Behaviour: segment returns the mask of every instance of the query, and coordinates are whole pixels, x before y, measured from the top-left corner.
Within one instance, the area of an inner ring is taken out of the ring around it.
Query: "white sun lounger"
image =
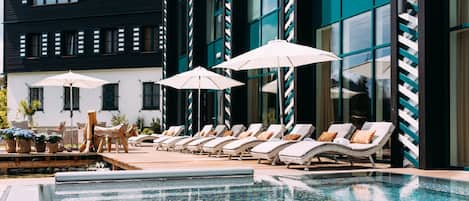
[[[314,133],[315,127],[311,124],[296,124],[290,133],[291,134],[297,134],[301,135],[300,138],[294,141],[290,140],[291,141],[280,140],[263,142],[251,149],[251,154],[254,158],[258,158],[258,163],[260,163],[262,159],[265,159],[271,161],[271,164],[274,165],[278,162],[278,154],[281,150],[295,142],[303,140],[305,138],[310,136],[313,131]]]
[[[201,152],[201,149],[204,144],[210,141],[219,137],[222,137],[223,134],[226,129],[226,126],[224,125],[217,125],[215,129],[214,128],[215,134],[215,136],[212,136],[202,137],[191,142],[187,144],[186,149],[191,152]]]
[[[128,140],[129,144],[134,145],[132,146],[137,146],[141,145],[142,142],[145,141],[149,140],[152,141],[161,137],[165,135],[159,134],[157,134],[145,135],[142,134],[134,137],[130,137]],[[179,135],[182,131],[184,127],[185,126],[170,126],[167,131],[174,131],[173,137],[174,136]],[[169,135],[168,137],[170,137]]]
[[[239,156],[239,160],[242,160],[243,154],[249,151],[250,149],[263,142],[265,142],[265,140],[261,140],[256,137],[258,136],[251,136],[246,138],[237,140],[229,143],[223,147],[223,153],[228,155],[230,160],[232,156]],[[283,135],[283,134],[286,130],[284,126],[279,124],[274,124],[269,126],[269,128],[265,131],[273,131],[273,135],[267,140],[279,140]]]
[[[159,147],[163,149],[168,151],[174,149],[176,144],[177,143],[188,139],[192,139],[194,137],[189,136],[175,136],[163,141],[160,144],[159,142]],[[197,138],[200,134],[202,132],[207,133],[205,132],[210,132],[213,128],[213,126],[211,125],[205,125],[200,132],[198,132],[193,136]]]
[[[279,152],[279,157],[281,161],[287,164],[287,168],[289,168],[290,164],[295,164],[306,165],[305,170],[308,170],[312,159],[318,155],[324,153],[333,153],[355,157],[368,157],[374,168],[375,164],[371,155],[380,150],[386,143],[390,137],[395,127],[391,122],[367,122],[363,125],[362,130],[374,130],[375,134],[370,144],[349,143],[348,139],[342,138],[337,138],[332,142],[304,141],[299,142],[292,145]],[[351,163],[353,165],[352,160]]]
[[[223,150],[223,146],[238,139],[239,134],[243,133],[242,132],[242,131],[238,133],[234,133],[233,136],[230,136],[217,138],[204,144],[202,148],[204,152],[205,152],[209,153],[209,157],[212,154],[216,154],[219,156]],[[260,123],[253,123],[255,124],[250,124],[250,125],[246,132],[251,132],[252,134],[250,135],[254,136],[257,136],[262,130],[263,125]],[[234,126],[233,129],[234,131]]]
[[[194,137],[187,137],[180,139],[168,140],[168,141],[163,143],[163,145],[167,150],[182,151],[185,149],[186,149],[187,144],[197,139],[201,138],[200,133],[203,132],[205,133],[210,132],[213,130],[213,126],[211,125],[207,125],[203,127],[201,131],[194,135]]]

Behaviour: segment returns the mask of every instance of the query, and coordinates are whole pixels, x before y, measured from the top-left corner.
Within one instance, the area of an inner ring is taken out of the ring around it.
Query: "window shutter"
[[[43,56],[47,56],[48,54],[48,33],[43,33],[41,37],[41,55]]]
[[[78,34],[78,41],[77,39],[78,47],[78,54],[84,54],[84,40],[85,36],[84,31],[79,31]]]
[[[95,30],[93,33],[93,52],[97,54],[100,52],[100,30]]]
[[[164,33],[164,27],[160,25],[159,28],[158,38],[159,42],[158,41],[159,45],[159,49],[163,49],[164,36],[163,31]]]
[[[118,28],[118,52],[124,52],[125,48],[124,49],[125,43],[125,30],[124,28],[120,28],[119,30]]]
[[[139,51],[140,49],[140,29],[139,27],[135,27],[134,29],[133,27],[133,51]]]
[[[26,55],[26,35],[20,35],[19,44],[20,42],[19,46],[20,44],[20,55],[21,57],[25,57]]]
[[[55,33],[55,55],[61,55],[61,33],[59,32],[60,33]]]

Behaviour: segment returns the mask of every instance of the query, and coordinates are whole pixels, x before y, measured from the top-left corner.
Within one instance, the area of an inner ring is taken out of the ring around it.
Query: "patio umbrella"
[[[262,86],[262,92],[276,94],[277,92],[278,87],[277,86],[277,80],[274,80]],[[351,90],[346,88],[342,88],[342,97],[345,99],[349,99],[356,95],[364,93],[365,92],[359,92]],[[339,98],[339,88],[337,87],[332,87],[334,88],[330,88],[331,98],[335,99]]]
[[[95,88],[103,85],[109,83],[107,81],[79,74],[74,73],[70,70],[69,72],[49,77],[46,78],[32,85],[35,86],[59,86],[70,87],[70,127],[73,127],[73,87],[84,88]]]
[[[200,131],[200,89],[222,90],[233,87],[244,85],[243,83],[237,81],[232,79],[210,71],[202,67],[197,67],[192,70],[182,73],[176,75],[166,79],[160,81],[157,83],[163,85],[179,89],[198,89],[198,131]]]
[[[305,65],[330,61],[341,60],[333,53],[318,49],[288,42],[284,40],[272,40],[267,44],[238,56],[230,60],[217,65],[215,68],[225,68],[237,71],[242,70],[249,70],[271,68],[278,68],[278,72],[280,75],[280,68],[286,67],[293,68]],[[281,111],[283,110],[281,93],[279,93],[280,112]],[[283,125],[283,117],[281,115],[280,119]],[[279,88],[281,88],[280,83],[278,81]]]

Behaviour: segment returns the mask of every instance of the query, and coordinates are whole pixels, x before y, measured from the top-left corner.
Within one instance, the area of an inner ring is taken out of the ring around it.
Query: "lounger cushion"
[[[223,133],[223,137],[232,136],[233,136],[234,132],[230,130],[228,130]]]
[[[224,143],[228,141],[231,141],[237,138],[230,136],[226,136],[228,137],[217,138],[206,143],[204,146],[205,147],[209,148],[213,148],[219,146],[219,145]]]
[[[173,136],[174,135],[174,131],[166,131],[166,135],[169,136]]]
[[[262,133],[258,136],[256,137],[260,140],[267,140],[271,138],[273,134],[273,131],[266,131]]]
[[[210,136],[214,136],[218,133],[215,131],[208,131],[210,132],[206,132],[204,136],[206,137]]]
[[[351,143],[368,144],[370,144],[375,134],[375,131],[373,130],[357,130],[354,134],[351,139]]]
[[[297,140],[303,135],[297,134],[289,134],[283,137],[285,138],[282,138],[286,141],[292,141]]]
[[[324,132],[319,136],[318,141],[325,142],[331,142],[336,138],[337,134],[337,132]]]
[[[228,144],[223,147],[224,150],[235,150],[246,144],[258,141],[262,142],[260,140],[255,137],[248,137],[243,139],[237,140]]]
[[[273,151],[275,149],[285,144],[292,143],[294,142],[289,142],[281,140],[277,141],[272,141],[264,142],[254,147],[251,151],[251,152],[260,153],[269,153]]]
[[[252,133],[253,132],[246,131],[244,132],[243,132],[239,135],[239,139],[243,139],[249,137]]]
[[[309,141],[301,141],[296,143],[291,146],[287,147],[280,152],[280,155],[283,155],[293,157],[301,157],[308,153],[311,149],[322,144],[326,143],[328,142]]]

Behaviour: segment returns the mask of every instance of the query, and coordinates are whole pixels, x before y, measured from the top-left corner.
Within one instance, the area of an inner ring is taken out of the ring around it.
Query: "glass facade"
[[[332,122],[352,122],[358,129],[366,121],[390,121],[390,93],[391,88],[390,75],[391,71],[390,58],[390,5],[385,1],[375,2],[363,0],[357,1],[352,6],[352,1],[344,0],[340,1],[328,1],[323,7],[323,27],[316,30],[316,47],[330,51],[340,56],[344,60],[340,61],[320,64],[316,71],[316,125],[319,132],[325,131]],[[336,9],[342,11],[342,13],[331,12]]]
[[[263,87],[267,84],[274,81],[276,78],[277,70],[254,70],[248,72],[247,90],[248,96],[247,104],[248,106],[247,118],[248,122],[262,122],[268,124],[278,122],[278,99],[276,93],[267,92],[263,91]],[[248,5],[249,47],[250,49],[254,49],[267,43],[272,40],[279,38],[279,0],[254,0],[252,1],[248,1]]]
[[[469,121],[469,108],[468,104],[469,98],[469,81],[466,80],[469,76],[469,20],[469,1],[465,0],[450,0],[450,7],[450,76],[450,129],[451,156],[450,161],[452,166],[469,167]]]

